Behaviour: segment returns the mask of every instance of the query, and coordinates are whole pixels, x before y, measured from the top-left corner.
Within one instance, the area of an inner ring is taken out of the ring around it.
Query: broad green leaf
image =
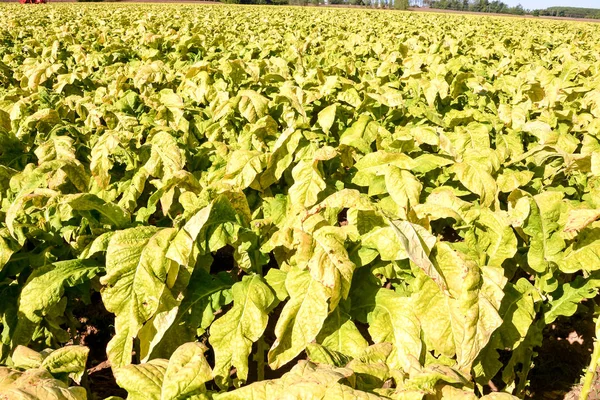
[[[500,306],[499,313],[503,320],[502,324],[493,334],[488,344],[480,353],[473,367],[478,383],[485,384],[496,375],[503,365],[499,360],[500,357],[497,350],[515,349],[525,340],[536,316],[536,312],[534,304],[539,297],[534,287],[526,279],[522,278],[515,284],[507,283],[505,287],[505,295]]]
[[[144,399],[151,400],[161,400],[161,394],[165,373],[168,367],[168,361],[163,359],[155,359],[147,363],[136,365],[131,364],[126,366],[114,369],[114,374],[117,384],[128,392],[128,400],[140,400]]]
[[[437,365],[433,364],[412,375],[408,380],[404,382],[403,388],[411,390],[419,390],[433,394],[435,393],[439,383],[447,383],[447,384],[464,386],[469,381],[460,372],[448,366],[442,365]],[[442,388],[443,398],[447,398],[449,397]],[[461,391],[461,395],[465,397],[466,393]],[[476,398],[474,394],[472,398]]]
[[[453,165],[453,170],[456,174],[458,179],[466,188],[480,197],[480,202],[482,206],[488,207],[494,203],[498,190],[496,182],[493,177],[489,174],[483,166],[471,163],[466,163],[464,162]]]
[[[112,156],[120,148],[120,143],[115,133],[108,132],[103,134],[93,147],[91,152],[92,156],[90,164],[90,169],[97,185],[102,189],[107,188],[111,180],[110,172],[114,164]]]
[[[346,365],[351,359],[351,358],[342,353],[336,351],[315,343],[310,343],[306,348],[306,353],[309,360],[316,363],[321,364],[325,364],[338,367],[342,367]]]
[[[315,339],[321,330],[329,312],[328,305],[329,293],[323,284],[313,279],[308,271],[293,269],[288,272],[286,280],[286,288],[289,294],[290,298],[282,310],[275,328],[276,340],[270,350],[268,356],[269,365],[273,369],[277,369],[292,360],[310,343]]]
[[[393,228],[389,226],[385,227],[374,226],[369,224],[369,216],[360,215],[357,219],[358,224],[363,225],[366,232],[362,232],[361,243],[362,247],[359,251],[365,252],[371,249],[375,251],[371,258],[375,258],[378,254],[382,261],[392,261],[403,260],[409,258],[404,246]],[[381,221],[376,219],[375,224]],[[430,239],[436,240],[432,236]]]
[[[477,265],[443,242],[436,245],[435,262],[443,272],[447,279],[450,296],[444,294],[432,280],[423,274],[417,277],[412,298],[415,312],[421,322],[426,343],[438,352],[449,357],[456,356],[458,368],[465,373],[469,372],[473,362],[481,350],[487,345],[494,330],[503,323],[498,313],[502,296],[501,287],[499,299],[490,296],[492,293],[485,289],[486,276]]]
[[[133,341],[145,322],[149,320],[156,312],[159,306],[159,300],[164,290],[168,290],[166,282],[172,261],[166,258],[166,253],[170,243],[176,233],[175,229],[169,228],[161,229],[153,227],[137,227],[118,232],[111,237],[106,254],[106,275],[100,279],[104,286],[102,297],[107,310],[115,314],[115,335],[108,344],[107,353],[112,364],[116,369],[131,363],[132,355]]]
[[[375,392],[385,386],[385,382],[391,378],[391,372],[386,363],[386,358],[372,362],[367,362],[361,359],[354,359],[345,366],[355,372],[357,378],[356,389],[372,392]]]
[[[490,148],[490,136],[489,125],[484,124],[477,122],[471,122],[465,126],[460,125],[454,126],[454,130],[446,133],[451,141],[454,148],[458,153],[463,154],[473,151],[478,151],[480,152]],[[445,118],[452,117],[455,113],[449,112]]]
[[[160,91],[160,103],[165,107],[158,110],[156,121],[159,125],[165,125],[173,129],[179,129],[186,130],[188,129],[183,127],[188,124],[184,117],[184,102],[182,98],[171,89],[165,88]]]
[[[536,317],[535,302],[539,300],[539,295],[535,292],[535,288],[526,279],[522,278],[515,284],[508,283],[505,289],[505,297],[500,307],[499,312],[503,319],[503,323],[494,334],[494,337],[499,336],[500,349],[515,348],[526,336],[529,328]]]
[[[408,210],[419,203],[419,198],[423,185],[408,171],[400,169],[396,167],[390,167],[385,176],[385,182],[388,192],[392,198],[399,206],[405,210]]]
[[[242,190],[250,187],[255,179],[263,170],[261,153],[254,151],[239,150],[232,153],[228,162],[224,179],[228,183],[235,187],[238,190]]]
[[[410,128],[410,135],[414,137],[415,141],[420,145],[425,143],[434,146],[439,146],[439,136],[435,127],[427,126],[421,125],[423,126],[418,126]]]
[[[323,227],[314,232],[310,239],[312,243],[311,250],[312,254],[307,262],[307,266],[314,280],[319,282],[331,290],[332,296],[330,303],[332,308],[336,307],[340,299],[345,299],[348,295],[355,265],[350,259],[344,245],[346,238],[343,228],[335,227]]]
[[[425,153],[415,158],[411,169],[412,173],[423,174],[436,170],[436,169],[450,165],[454,163],[452,159],[447,156],[442,156],[434,154]]]
[[[255,91],[253,90],[241,90],[238,95],[240,99],[238,105],[240,112],[248,121],[252,123],[265,116],[268,110],[268,104],[269,100]]]
[[[425,80],[425,79],[421,81],[422,87],[423,92],[429,106],[434,107],[437,96],[439,96],[442,100],[446,98],[448,94],[449,86],[445,79],[437,77],[431,80]]]
[[[170,359],[164,375],[160,400],[181,399],[188,398],[206,392],[205,383],[212,380],[212,371],[204,355],[207,347],[199,343],[188,343],[179,347],[173,354]]]
[[[194,244],[210,217],[213,207],[212,203],[195,213],[177,233],[169,245],[167,252],[166,257],[176,262],[182,266],[187,267],[194,264],[196,256],[194,250]]]
[[[531,237],[527,257],[529,266],[535,271],[539,273],[543,273],[547,271],[551,262],[555,262],[560,257],[560,253],[564,248],[564,242],[560,235],[558,221],[560,214],[561,200],[563,196],[561,192],[544,192],[529,199],[530,207],[530,213],[523,226],[523,232]]]
[[[184,292],[184,297],[180,304],[175,305],[171,308],[164,311],[159,310],[151,325],[147,323],[143,332],[146,340],[140,343],[140,349],[142,360],[146,362],[149,358],[166,357],[170,355],[180,346],[195,339],[196,335],[206,330],[215,319],[215,313],[223,306],[231,302],[231,287],[233,283],[229,277],[223,274],[211,275],[201,268],[197,268],[189,279],[189,283]],[[207,257],[198,262],[208,261]]]
[[[76,211],[89,211],[93,210],[99,212],[109,223],[117,228],[125,228],[130,222],[130,217],[125,211],[118,206],[112,203],[106,202],[92,194],[79,194],[75,195],[69,195],[64,197],[63,201]]]
[[[516,400],[519,398],[508,393],[498,392],[494,392],[486,395],[480,398],[480,400]]]
[[[55,350],[45,357],[40,366],[44,368],[54,375],[61,374],[68,374],[76,383],[80,383],[82,377],[86,369],[87,360],[90,349],[84,346],[72,345]]]
[[[17,368],[24,369],[39,368],[41,365],[44,358],[42,354],[34,350],[22,345],[17,345],[11,357],[13,366]]]
[[[367,342],[359,331],[354,322],[350,319],[350,315],[344,311],[341,305],[330,313],[316,339],[317,342],[327,349],[355,358],[359,357],[368,346]]]
[[[307,361],[300,361],[291,371],[283,375],[280,379],[257,382],[233,391],[217,395],[215,400],[260,399],[289,398],[304,398],[308,395],[312,399],[342,399],[373,400],[384,399],[384,397],[354,389],[349,385],[354,379],[353,372],[346,368],[337,368],[322,364],[318,365]]]
[[[383,151],[378,151],[366,155],[359,160],[354,166],[358,171],[352,179],[352,183],[361,186],[370,186],[373,179],[377,176],[384,175],[387,170],[387,167],[392,166],[408,170],[412,169],[414,162],[410,157],[402,153],[395,153]]]
[[[520,156],[524,153],[521,135],[515,132],[511,132],[507,134],[502,134],[496,133],[496,148],[502,155],[502,159],[509,159],[514,157],[516,158]]]
[[[558,261],[558,266],[561,271],[565,273],[574,273],[580,270],[590,272],[600,269],[598,262],[600,258],[600,239],[598,233],[599,228],[589,228],[583,230],[577,237],[575,241],[566,248],[562,254],[559,253],[561,257]],[[563,244],[563,242],[557,239],[553,242],[556,243],[552,249],[557,252],[559,248],[558,243]]]
[[[9,261],[12,256],[19,248],[18,244],[10,236],[10,232],[5,228],[0,230],[0,272]]]
[[[265,189],[280,179],[285,171],[292,163],[295,153],[299,146],[300,142],[303,137],[300,130],[285,130],[278,138],[274,145],[273,151],[267,159],[267,165],[265,170],[259,178],[261,187]]]
[[[320,111],[318,115],[318,122],[324,132],[328,133],[333,125],[336,115],[336,104],[327,107]]]
[[[145,168],[154,176],[167,178],[182,170],[185,163],[183,152],[179,147],[176,138],[167,132],[161,131],[152,137],[151,143],[152,154],[151,161],[147,163]],[[150,162],[154,160],[154,163]]]
[[[557,132],[553,131],[550,125],[542,121],[537,120],[528,122],[523,126],[523,131],[528,133],[536,137],[541,145],[550,144],[554,144],[558,141],[558,136]]]
[[[543,337],[542,332],[543,324],[543,320],[536,320],[530,326],[526,336],[522,342],[515,348],[511,354],[511,358],[505,364],[502,374],[502,380],[508,385],[515,386],[514,383],[518,378],[519,382],[513,391],[514,393],[521,394],[527,384],[520,380],[526,378],[533,365],[534,349],[542,345]]]
[[[421,328],[420,323],[414,311],[414,305],[410,298],[404,297],[392,290],[381,287],[368,268],[359,268],[354,280],[351,300],[352,304],[351,315],[359,321],[369,325],[368,331],[374,343],[379,344],[390,343],[393,348],[386,363],[393,369],[401,369],[408,371],[420,364],[419,361],[423,344],[420,336]]]
[[[271,268],[264,277],[266,282],[273,291],[279,301],[285,301],[289,296],[289,295],[285,286],[285,282],[287,277],[287,272],[283,271],[279,269]]]
[[[21,293],[19,300],[19,311],[29,320],[35,322],[41,321],[50,308],[61,300],[64,293],[65,287],[72,287],[89,280],[95,277],[101,270],[95,261],[87,260],[71,260],[67,261],[61,261],[35,270],[25,284]]]
[[[355,148],[364,154],[372,153],[371,145],[378,135],[380,127],[378,123],[371,120],[371,117],[367,115],[361,115],[358,120],[343,132],[340,138],[340,144],[346,145]]]
[[[295,183],[289,188],[289,195],[291,203],[300,207],[309,207],[313,205],[317,202],[319,193],[325,189],[326,184],[318,169],[318,162],[309,160],[302,160],[292,169],[292,175]]]
[[[74,148],[74,140],[67,136],[58,136],[51,138],[46,142],[37,147],[34,152],[40,164],[46,161],[70,159],[76,159]]]
[[[456,195],[452,189],[445,187],[438,187],[440,188],[435,188],[427,198],[425,203],[414,206],[414,209],[420,218],[427,216],[433,220],[448,218],[452,218],[458,222],[463,220],[468,209],[473,206],[469,203],[462,200]]]
[[[214,373],[217,383],[222,387],[227,387],[229,379],[229,372],[232,367],[236,367],[238,381],[245,382],[248,376],[248,356],[250,355],[253,343],[260,339],[268,323],[268,311],[275,300],[275,294],[258,274],[246,276],[232,287],[233,308],[211,325],[210,332],[210,341],[215,353],[215,364]]]
[[[388,362],[392,368],[401,368],[405,370],[409,370],[414,361],[419,359],[422,347],[422,343],[420,337],[420,323],[413,311],[413,305],[409,298],[402,297],[393,291],[385,289],[380,289],[376,294],[373,300],[372,309],[368,316],[369,330],[372,340],[376,343],[380,343],[389,342],[393,344],[394,348]],[[365,302],[362,306],[368,307],[370,304]]]
[[[204,354],[207,349],[203,344],[190,342],[183,345],[176,349],[169,360],[157,358],[146,363],[135,365],[131,364],[114,370],[114,375],[118,385],[128,392],[128,399],[153,399],[160,400],[185,399],[208,400],[205,383],[212,379],[212,373]]]
[[[596,209],[574,209],[569,211],[566,223],[563,231],[568,233],[573,232],[577,233],[589,225],[600,217],[600,210]]]
[[[130,181],[126,183],[121,198],[118,203],[121,208],[131,213],[137,208],[137,202],[139,198],[142,194],[146,186],[147,180],[150,174],[145,167],[142,167],[134,174]]]
[[[479,253],[478,256],[484,258],[483,264],[494,266],[501,266],[505,260],[510,259],[517,253],[517,239],[509,223],[509,219],[507,214],[501,211],[494,212],[484,208],[479,209],[474,209],[466,214],[466,219],[472,223],[472,228],[465,235],[465,241],[469,246],[472,251],[476,249]]]
[[[518,188],[526,185],[530,182],[534,175],[533,171],[518,171],[510,169],[506,169],[502,174],[498,175],[497,182],[498,188],[500,192],[509,193]]]
[[[600,86],[596,24],[503,20],[420,13],[383,13],[323,8],[166,6],[115,7],[6,8],[0,11],[0,359],[20,370],[0,367],[0,393],[19,399],[79,399],[86,395],[80,387],[68,388],[82,368],[81,353],[55,376],[38,366],[63,344],[94,339],[80,332],[90,325],[112,336],[107,355],[116,372],[139,360],[139,375],[130,379],[130,398],[206,400],[222,397],[268,399],[303,398],[473,399],[486,393],[489,380],[518,398],[539,394],[539,381],[528,376],[534,367],[542,376],[547,354],[535,355],[549,327],[564,318],[592,318],[584,312],[598,295],[597,274],[600,264]],[[249,278],[262,283],[245,291],[247,300],[260,291],[270,295],[257,303],[241,301],[238,293]],[[108,326],[99,326],[92,311],[99,306],[116,317]],[[164,371],[152,376],[155,360],[164,358]],[[238,389],[217,394],[231,379]],[[259,305],[256,319],[242,311]],[[405,1],[381,5],[403,9]],[[270,346],[268,371],[263,352]],[[512,397],[497,392],[486,397]]]
[[[442,292],[446,292],[447,288],[446,279],[438,266],[433,264],[429,256],[433,243],[427,243],[411,223],[404,221],[393,221],[389,220],[390,225],[403,245],[410,260],[416,265],[437,284]]]
[[[0,393],[7,399],[14,399],[18,400],[25,399],[54,400],[87,400],[87,393],[84,387],[70,387],[65,383],[57,379],[54,379],[50,373],[44,369],[31,369],[24,372],[11,371],[5,367],[0,367]],[[8,371],[8,379],[6,379],[4,371]]]
[[[585,299],[593,298],[597,295],[600,288],[600,278],[596,275],[586,279],[580,276],[576,277],[574,281],[559,286],[559,289],[552,294],[552,299],[549,303],[549,309],[544,314],[544,323],[551,324],[560,316],[564,316],[571,317],[577,310],[578,305]]]

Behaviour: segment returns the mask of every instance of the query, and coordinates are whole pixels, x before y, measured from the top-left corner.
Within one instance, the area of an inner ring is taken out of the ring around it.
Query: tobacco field
[[[408,12],[319,8],[128,4],[23,6],[4,4],[0,7],[0,365],[0,399],[262,400],[273,399],[508,399],[533,397],[530,378],[540,365],[538,353],[553,326],[577,319],[597,330],[600,262],[600,25],[559,21]],[[598,390],[593,374],[600,351],[587,341],[589,352],[571,384],[583,384],[582,392]]]

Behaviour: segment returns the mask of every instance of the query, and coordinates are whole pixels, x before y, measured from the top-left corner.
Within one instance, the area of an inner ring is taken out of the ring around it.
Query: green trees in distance
[[[556,16],[560,17],[581,18],[585,18],[600,19],[600,9],[585,8],[571,7],[551,7],[541,10],[534,10],[531,15],[538,16]]]
[[[523,7],[519,5],[512,7],[501,1],[496,0],[492,1],[486,0],[437,0],[430,3],[430,8],[443,9],[462,11],[496,13],[507,14],[524,15],[526,13]]]
[[[524,9],[520,4],[512,8],[502,1],[496,0],[492,1],[488,0],[435,0],[430,2],[429,6],[432,8],[461,11],[508,14],[521,15],[530,14],[536,17],[541,16],[569,17],[572,18],[589,18],[600,19],[600,9],[569,7],[550,7],[546,9],[529,11]],[[420,0],[413,0],[416,4]]]
[[[417,4],[411,4],[411,0],[220,0],[224,3],[233,4],[251,4],[294,5],[300,5],[304,6],[309,5],[344,5],[359,6],[405,10],[411,6]],[[419,5],[422,6],[423,0],[421,0]],[[430,2],[425,0],[425,4]]]

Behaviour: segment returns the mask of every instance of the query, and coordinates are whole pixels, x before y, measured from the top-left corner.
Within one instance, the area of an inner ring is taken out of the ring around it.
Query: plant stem
[[[257,353],[255,359],[257,363],[257,379],[258,381],[262,381],[264,380],[265,370],[265,361],[264,357],[265,349],[265,343],[263,338],[260,338],[257,343]]]
[[[591,360],[585,375],[583,384],[580,396],[580,400],[587,400],[593,384],[597,369],[600,358],[600,315],[596,320],[596,336],[594,344],[594,349]]]

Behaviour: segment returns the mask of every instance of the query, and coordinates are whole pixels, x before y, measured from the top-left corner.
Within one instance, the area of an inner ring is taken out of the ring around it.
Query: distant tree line
[[[496,13],[506,14],[523,15],[527,12],[525,10],[520,4],[514,7],[510,7],[504,2],[497,0],[492,1],[486,0],[437,0],[430,3],[431,8],[473,12]]]
[[[409,0],[221,0],[222,2],[230,4],[261,4],[284,5],[345,5],[369,7],[384,8],[406,10],[410,5]]]
[[[430,8],[463,11],[508,14],[520,15],[529,14],[536,16],[547,16],[577,18],[589,18],[600,19],[600,9],[569,7],[550,7],[545,9],[528,11],[524,9],[521,5],[511,7],[499,0],[489,1],[491,0],[434,0],[430,1],[422,0],[411,0],[411,5],[422,6],[429,6]]]
[[[583,8],[571,7],[551,7],[541,10],[533,10],[531,15],[538,16],[553,16],[558,17],[581,18],[587,18],[600,19],[600,9]]]

